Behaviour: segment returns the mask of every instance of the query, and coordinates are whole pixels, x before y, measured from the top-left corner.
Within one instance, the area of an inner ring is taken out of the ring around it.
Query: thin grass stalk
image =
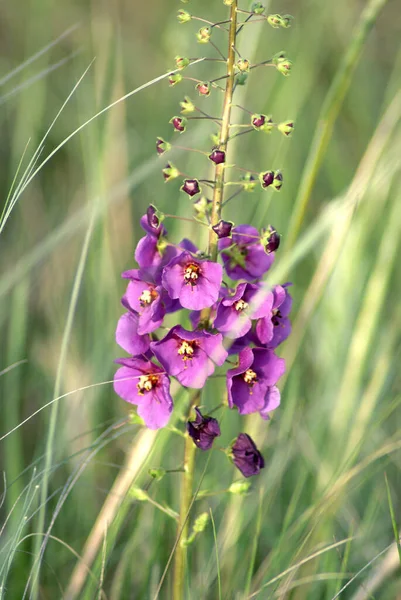
[[[349,88],[364,45],[369,33],[374,25],[379,14],[387,0],[370,0],[352,34],[351,42],[324,101],[320,114],[317,126],[306,163],[289,225],[286,247],[289,251],[293,247],[301,229],[313,188],[329,142],[331,137],[335,121],[339,113],[346,94]]]
[[[177,545],[175,556],[173,583],[173,597],[179,599],[183,598],[185,575],[185,562],[186,548],[182,542],[186,540],[188,531],[188,516],[191,504],[195,461],[195,446],[192,439],[187,435],[185,443],[184,456],[184,479],[182,484],[180,514],[176,538],[181,540]],[[219,143],[219,150],[227,152],[234,85],[235,45],[237,25],[237,0],[233,1],[230,10],[230,24],[228,40],[227,77],[223,105],[222,118]],[[215,173],[211,219],[211,226],[216,225],[220,219],[221,215],[224,192],[224,186],[225,164],[216,165]],[[214,231],[210,228],[208,247],[211,261],[217,261],[218,250],[217,237]],[[211,309],[206,309],[203,315],[205,324],[210,320]],[[193,403],[190,405],[189,416]]]

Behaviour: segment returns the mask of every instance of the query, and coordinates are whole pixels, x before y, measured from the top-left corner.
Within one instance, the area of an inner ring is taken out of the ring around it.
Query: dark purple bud
[[[234,464],[241,472],[245,477],[249,477],[258,474],[263,467],[265,466],[263,457],[257,448],[255,444],[249,435],[242,433],[240,433],[231,448],[231,452]]]
[[[168,77],[169,85],[172,86],[173,86],[181,82],[182,81],[182,77],[181,73],[170,73]]]
[[[274,179],[272,185],[272,186],[276,191],[280,191],[283,184],[283,177],[282,173],[278,170],[274,172]]]
[[[211,92],[211,86],[209,82],[199,82],[196,86],[196,88],[198,92],[201,96],[209,96]]]
[[[211,417],[203,416],[198,408],[195,406],[196,417],[195,421],[187,421],[187,430],[189,435],[193,440],[196,446],[202,450],[207,450],[211,448],[215,437],[220,436],[220,428],[217,420]]]
[[[261,185],[264,189],[268,187],[273,184],[275,173],[272,171],[266,171],[268,172],[263,172],[259,174],[259,178]]]
[[[221,150],[216,149],[209,155],[209,159],[217,165],[225,162],[225,152]]]
[[[265,124],[266,117],[262,114],[256,114],[252,116],[252,124],[255,128],[259,128]]]
[[[178,177],[180,174],[179,170],[171,163],[167,163],[165,167],[162,171],[165,182],[167,182]]]
[[[259,131],[263,131],[269,133],[272,129],[273,125],[273,121],[271,116],[267,116],[263,114],[253,114],[251,117],[251,123],[254,128]]]
[[[219,239],[223,238],[228,237],[230,236],[233,225],[233,223],[222,220],[220,220],[217,224],[212,227],[213,230],[216,234]]]
[[[175,131],[182,133],[184,132],[186,128],[187,120],[185,117],[174,116],[169,122],[173,125]]]
[[[159,156],[163,154],[167,151],[171,149],[171,145],[162,138],[161,137],[157,137],[156,142],[156,147],[157,153]]]
[[[180,189],[186,193],[191,197],[192,197],[197,194],[200,193],[200,189],[199,182],[197,179],[185,179],[183,184]]]
[[[270,254],[278,249],[280,244],[280,236],[273,226],[269,225],[263,233],[262,243],[264,244],[265,252],[268,254]]]
[[[187,57],[183,57],[177,56],[175,58],[176,65],[178,69],[183,69],[187,67],[190,63],[190,61]]]
[[[150,228],[154,230],[158,230],[160,223],[159,217],[157,216],[157,212],[156,208],[152,205],[149,205],[146,212],[147,222]]]

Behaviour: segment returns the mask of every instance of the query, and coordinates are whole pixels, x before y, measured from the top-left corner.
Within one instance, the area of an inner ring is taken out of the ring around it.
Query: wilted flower
[[[258,474],[265,465],[263,457],[257,448],[255,444],[249,435],[242,433],[240,433],[231,448],[231,455],[235,465],[245,477],[249,477]]]
[[[187,431],[197,447],[203,450],[207,450],[211,448],[215,437],[220,436],[220,428],[217,420],[211,417],[202,415],[198,407],[195,407],[196,417],[195,421],[187,421]]]
[[[151,343],[151,349],[168,374],[176,377],[181,384],[187,387],[198,389],[203,387],[208,377],[214,372],[215,364],[221,366],[225,361],[228,355],[222,344],[222,335],[209,333],[205,331],[188,331],[178,325],[172,328],[166,336],[160,341]]]

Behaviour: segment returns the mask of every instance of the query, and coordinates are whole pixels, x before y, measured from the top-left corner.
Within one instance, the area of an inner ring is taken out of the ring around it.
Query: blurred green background
[[[166,80],[145,87],[89,123],[64,143],[67,137],[104,107],[173,68],[175,55],[214,56],[212,48],[196,44],[197,21],[179,26],[175,14],[180,7],[212,21],[224,19],[228,11],[221,0],[130,2],[29,1],[1,4],[0,69],[1,184],[3,206],[17,174],[16,185],[57,149],[20,194],[10,215],[2,221],[0,240],[0,367],[1,436],[22,425],[1,441],[1,468],[4,474],[0,558],[0,598],[98,598],[125,599],[154,598],[175,540],[175,521],[162,507],[178,511],[180,473],[169,473],[159,482],[150,483],[149,467],[181,468],[183,439],[168,428],[156,434],[126,422],[129,406],[116,396],[110,384],[118,351],[113,338],[124,286],[119,273],[134,266],[133,252],[141,233],[137,222],[150,202],[168,214],[191,217],[191,202],[179,190],[179,180],[165,184],[160,172],[165,160],[155,157],[156,135],[208,151],[214,123],[192,120],[185,135],[174,138],[168,120],[177,113],[184,94],[197,98],[191,81],[169,88]],[[293,335],[279,350],[289,368],[282,386],[282,404],[269,423],[224,412],[221,446],[227,445],[240,430],[250,432],[264,453],[267,468],[253,482],[249,496],[221,493],[196,500],[193,517],[211,508],[216,534],[210,524],[188,551],[187,598],[219,598],[219,578],[222,598],[294,598],[298,599],[367,598],[393,599],[401,596],[401,583],[394,528],[401,520],[400,309],[401,279],[398,259],[401,224],[401,102],[400,3],[396,0],[370,2],[379,15],[361,17],[369,3],[355,0],[270,3],[269,12],[290,13],[296,18],[290,30],[272,30],[266,23],[250,25],[239,35],[240,54],[257,63],[284,49],[295,65],[288,79],[270,67],[253,72],[235,100],[251,111],[272,114],[275,121],[294,119],[297,125],[291,141],[279,133],[243,135],[231,144],[229,161],[256,171],[281,168],[285,181],[280,195],[260,190],[235,198],[224,215],[239,224],[249,222],[260,228],[272,222],[283,237],[271,281],[293,281]],[[239,476],[221,451],[198,456],[195,484],[210,492],[226,490]],[[206,158],[177,150],[170,157],[189,176],[210,176]],[[166,223],[172,240],[188,237],[206,247],[204,228],[171,218]],[[206,386],[201,402],[210,410],[224,399],[224,380],[216,378]],[[184,72],[191,77],[210,79],[222,73],[219,64],[203,63]],[[187,395],[175,389],[176,408],[171,422],[182,430]],[[216,92],[196,101],[216,117],[221,109],[221,94]],[[130,492],[132,484],[148,490],[151,501],[138,502]],[[171,598],[171,576],[168,570],[158,597]],[[87,71],[41,145],[41,140],[87,67]],[[55,398],[63,396],[25,423],[21,422]],[[216,31],[216,44],[225,48],[224,34]],[[307,199],[306,211],[296,208]]]

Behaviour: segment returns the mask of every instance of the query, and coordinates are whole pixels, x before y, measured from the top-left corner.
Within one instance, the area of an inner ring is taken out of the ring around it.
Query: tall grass
[[[176,23],[177,2],[59,3],[31,0],[22,15],[19,3],[2,8],[0,90],[2,214],[0,241],[0,336],[1,467],[4,474],[0,552],[0,598],[81,599],[171,598],[171,571],[166,568],[175,542],[182,441],[173,427],[181,427],[187,399],[176,390],[172,426],[155,434],[127,421],[127,406],[112,391],[113,359],[119,355],[113,338],[123,286],[118,273],[133,266],[133,249],[141,234],[137,220],[151,201],[168,214],[190,216],[191,207],[174,182],[164,186],[154,150],[155,136],[171,137],[168,122],[188,88],[169,88],[163,77],[177,54],[194,56],[193,27]],[[250,417],[245,426],[261,447],[268,465],[244,498],[225,492],[236,477],[222,452],[198,457],[194,486],[207,493],[194,502],[192,517],[209,510],[213,521],[188,549],[189,573],[186,583],[186,598],[290,598],[314,600],[341,598],[393,600],[399,588],[399,559],[392,526],[400,521],[400,308],[401,278],[398,266],[401,214],[400,56],[397,2],[387,1],[362,39],[356,37],[366,3],[355,0],[323,4],[309,0],[287,3],[284,10],[296,16],[292,33],[255,27],[251,36],[241,32],[244,54],[265,57],[284,48],[296,64],[290,79],[268,69],[243,89],[241,101],[253,110],[297,121],[293,138],[242,136],[234,151],[253,169],[282,168],[286,185],[268,204],[268,194],[260,192],[231,201],[235,223],[274,224],[287,242],[271,279],[294,283],[293,334],[282,348],[289,369],[282,387],[282,404],[268,425]],[[346,84],[324,137],[324,152],[313,158],[321,117],[346,64]],[[205,242],[204,229],[171,218],[166,223],[171,235]],[[217,377],[203,391],[202,402],[210,409],[221,402],[225,383]],[[192,0],[189,10],[212,19],[221,13],[219,2]],[[213,126],[201,124],[183,134],[208,150]],[[224,446],[240,428],[237,414],[231,413],[224,418]],[[190,174],[198,158],[178,153],[173,158]],[[169,471],[160,482],[151,480],[148,468],[161,466]],[[146,490],[152,501],[139,501],[132,492],[132,485]],[[204,100],[217,112],[217,99]],[[209,65],[193,67],[206,75]],[[284,8],[270,2],[273,13]]]

